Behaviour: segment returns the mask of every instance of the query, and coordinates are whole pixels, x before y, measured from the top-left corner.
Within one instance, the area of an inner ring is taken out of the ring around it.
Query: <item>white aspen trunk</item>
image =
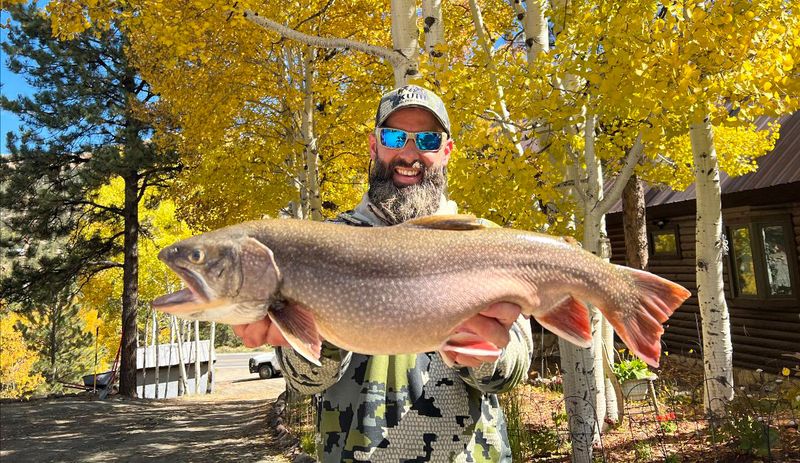
[[[171,322],[174,328],[176,335],[178,351],[179,373],[178,395],[182,395],[187,393],[187,377],[183,355],[183,345],[181,328],[175,316],[171,316]]]
[[[721,197],[719,170],[713,138],[713,131],[710,121],[707,119],[690,126],[690,136],[693,154],[696,189],[696,282],[698,290],[698,300],[702,321],[702,327],[705,388],[704,400],[706,412],[719,416],[725,413],[725,404],[734,398],[732,359],[733,351],[731,338],[729,313],[724,294],[723,273],[723,257]]]
[[[160,378],[159,371],[160,367],[159,350],[159,342],[158,317],[157,312],[153,308],[152,313],[152,318],[153,332],[152,336],[153,342],[153,349],[155,353],[155,364],[154,379],[155,387],[154,398],[157,399],[159,398],[159,384]]]
[[[401,87],[408,84],[410,78],[418,73],[418,38],[416,2],[412,0],[391,0],[391,17],[392,23],[391,32],[394,50],[402,55],[406,60],[393,66],[395,82],[395,87]]]
[[[167,381],[165,384],[164,397],[168,399],[168,388],[171,381],[171,370],[173,355],[173,345],[175,342],[175,331],[174,326],[171,319],[168,318],[169,322],[170,336],[169,350],[167,370]]]
[[[516,14],[517,19],[522,23],[523,29],[523,39],[526,47],[527,55],[528,69],[532,70],[533,63],[539,54],[549,51],[549,34],[545,12],[547,8],[547,4],[542,0],[525,0],[527,8],[522,6],[522,0],[513,0],[512,5]]]
[[[527,8],[527,14],[525,15],[524,26],[526,33],[527,60],[530,67],[540,53],[546,53],[549,49],[549,32],[545,12],[548,4],[543,0],[526,0]]]
[[[562,361],[564,392],[569,420],[569,426],[572,443],[572,461],[576,463],[592,462],[593,444],[600,442],[601,424],[606,412],[605,385],[602,360],[602,317],[596,307],[588,306],[591,322],[592,345],[588,348],[581,348],[559,338],[559,348]],[[599,162],[594,153],[594,116],[587,113],[584,129],[585,146],[584,150],[587,178],[586,188],[579,196],[582,201],[584,220],[583,246],[586,250],[596,253],[599,247],[601,219],[603,215],[598,215],[595,207],[602,198],[602,188],[596,187],[602,177]],[[582,189],[581,184],[575,184],[576,191]]]
[[[142,386],[141,393],[140,397],[145,398],[145,389],[147,381],[147,358],[148,338],[149,332],[150,318],[145,315],[144,340],[143,345],[143,358],[142,381]],[[134,366],[138,369],[138,365]]]
[[[502,129],[505,136],[514,147],[517,158],[524,156],[524,150],[518,139],[516,127],[513,124],[509,123],[510,117],[505,100],[504,90],[497,78],[497,71],[493,61],[492,45],[486,35],[481,10],[476,0],[470,0],[470,9],[475,27],[477,38],[479,45],[487,56],[487,71],[489,75],[496,94],[496,106],[495,111]]]
[[[207,384],[207,394],[211,394],[213,392],[215,367],[214,363],[215,343],[215,334],[216,322],[211,322],[210,330],[209,359],[208,379]]]
[[[422,0],[422,9],[425,38],[425,51],[434,57],[440,57],[441,53],[435,51],[435,47],[444,43],[444,26],[442,20],[441,0]]]
[[[302,60],[303,72],[302,90],[304,99],[304,105],[301,120],[301,136],[304,148],[304,184],[301,188],[305,189],[307,216],[316,221],[323,221],[318,173],[319,168],[317,142],[314,132],[313,116],[315,108],[313,90],[314,69],[313,64],[313,49],[307,46],[304,51]]]
[[[194,372],[195,376],[194,380],[195,386],[195,394],[199,394],[200,388],[200,384],[201,368],[199,354],[200,342],[199,325],[199,321],[195,319],[194,323],[195,349],[195,353]]]

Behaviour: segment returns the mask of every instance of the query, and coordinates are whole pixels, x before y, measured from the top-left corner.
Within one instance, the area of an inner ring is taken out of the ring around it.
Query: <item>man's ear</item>
[[[370,132],[369,139],[370,157],[373,161],[376,160],[377,156],[377,139],[374,133],[375,132],[371,133]]]
[[[448,137],[447,141],[445,143],[443,154],[444,155],[443,160],[444,164],[446,164],[449,160],[451,151],[455,148],[455,146],[453,140]]]

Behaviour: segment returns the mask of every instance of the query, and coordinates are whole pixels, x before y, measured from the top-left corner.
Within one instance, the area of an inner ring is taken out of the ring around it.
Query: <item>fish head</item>
[[[153,308],[187,319],[236,324],[250,323],[262,319],[267,313],[270,298],[277,290],[280,283],[280,275],[271,250],[254,238],[247,236],[227,236],[212,232],[183,240],[161,250],[157,257],[180,277],[185,284],[185,289],[154,299]]]

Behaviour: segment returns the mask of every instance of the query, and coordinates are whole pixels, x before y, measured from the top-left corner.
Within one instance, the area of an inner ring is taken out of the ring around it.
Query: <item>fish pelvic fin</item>
[[[484,229],[488,228],[497,228],[500,226],[486,219],[479,219],[472,215],[463,215],[455,214],[453,215],[431,215],[407,221],[397,226],[430,229],[462,231]]]
[[[588,308],[580,301],[571,296],[568,296],[550,309],[541,314],[537,314],[535,318],[547,330],[577,346],[587,348],[592,344],[591,326]]]
[[[602,311],[627,347],[651,366],[658,367],[661,353],[660,338],[664,331],[662,324],[667,321],[672,314],[692,293],[680,285],[648,272],[626,267],[619,267],[630,274],[633,279],[637,293],[638,305],[634,310],[616,311]]]
[[[268,315],[272,322],[276,324],[283,335],[295,351],[315,365],[320,366],[321,345],[322,341],[318,331],[314,316],[312,312],[299,304],[289,303],[283,300],[272,302],[268,310]]]
[[[464,355],[477,356],[493,356],[498,355],[502,352],[497,346],[481,337],[469,332],[459,332],[450,336],[443,344],[440,350],[448,353],[448,351]]]

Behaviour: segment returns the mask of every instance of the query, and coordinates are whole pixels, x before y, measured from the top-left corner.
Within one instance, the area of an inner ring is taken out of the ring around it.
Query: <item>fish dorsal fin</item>
[[[488,220],[476,218],[474,215],[466,215],[457,214],[453,215],[431,215],[410,220],[398,226],[430,229],[463,231],[466,230],[475,230],[500,227],[496,224]]]

